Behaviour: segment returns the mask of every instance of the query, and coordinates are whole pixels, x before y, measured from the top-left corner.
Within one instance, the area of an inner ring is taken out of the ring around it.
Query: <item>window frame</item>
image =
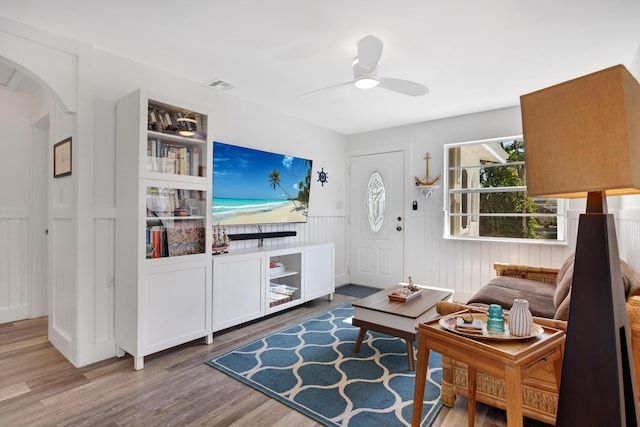
[[[522,135],[509,136],[452,143],[444,144],[443,203],[444,216],[443,229],[443,238],[453,240],[488,241],[493,242],[497,241],[515,243],[519,242],[535,244],[558,245],[567,245],[567,201],[563,199],[556,199],[556,215],[550,214],[528,213],[481,213],[479,205],[476,212],[468,206],[473,204],[467,200],[466,205],[467,213],[454,213],[450,211],[451,196],[457,194],[468,194],[472,193],[483,194],[494,192],[526,192],[526,186],[515,186],[475,188],[450,188],[450,172],[456,170],[466,170],[475,167],[481,168],[486,167],[493,167],[488,165],[454,166],[449,166],[449,156],[451,148],[460,148],[475,145],[485,145],[493,143],[519,140],[523,140],[526,153],[526,143]],[[452,217],[468,218],[467,227],[473,217],[489,217],[491,216],[542,217],[546,216],[555,217],[557,224],[557,234],[556,239],[540,239],[523,237],[519,238],[513,237],[474,236],[469,234],[461,235],[451,235],[451,228]],[[526,172],[526,161],[518,161],[508,163],[512,165],[524,165]],[[496,167],[501,165],[496,163]]]

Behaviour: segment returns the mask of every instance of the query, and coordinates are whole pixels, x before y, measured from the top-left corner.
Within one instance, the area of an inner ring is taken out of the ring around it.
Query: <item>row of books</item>
[[[274,307],[292,301],[294,298],[294,294],[298,289],[294,287],[276,283],[270,283],[269,296],[269,307]]]
[[[202,221],[196,220],[177,220],[169,228],[162,225],[147,225],[146,230],[146,238],[147,248],[152,248],[153,250],[147,250],[147,258],[158,258],[170,256],[176,256],[205,253],[205,238],[204,227],[202,227]]]
[[[152,248],[153,251],[147,250],[147,258],[159,258],[168,256],[167,237],[166,231],[163,226],[147,226],[146,231],[146,238],[147,248]]]
[[[158,139],[152,139],[147,141],[147,170],[150,171],[193,176],[202,176],[200,166],[201,158],[201,151],[199,147],[191,147],[179,146],[174,144],[166,143]]]
[[[176,210],[181,206],[181,201],[177,189],[169,188],[165,188],[149,187],[147,190],[146,207],[147,205],[147,216],[172,216]]]
[[[184,210],[180,216],[202,215],[205,203],[202,199],[204,192],[197,190],[155,187],[148,187],[147,190],[146,204],[148,217],[165,217],[174,216],[177,210]]]
[[[181,130],[187,130],[194,133],[192,137],[200,139],[206,140],[206,130],[201,115],[195,114],[188,116],[180,111],[169,111],[150,105],[148,107],[148,129],[163,132],[173,133],[174,134]]]

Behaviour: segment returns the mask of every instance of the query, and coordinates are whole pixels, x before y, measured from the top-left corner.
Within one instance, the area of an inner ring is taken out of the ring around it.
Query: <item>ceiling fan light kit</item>
[[[361,89],[370,89],[375,87],[379,84],[378,80],[374,77],[362,77],[355,80],[355,86]]]

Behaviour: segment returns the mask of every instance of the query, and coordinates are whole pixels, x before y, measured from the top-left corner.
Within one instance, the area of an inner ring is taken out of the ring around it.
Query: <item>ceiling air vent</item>
[[[222,91],[226,91],[235,88],[235,85],[220,79],[215,79],[205,84],[208,87],[217,90]]]

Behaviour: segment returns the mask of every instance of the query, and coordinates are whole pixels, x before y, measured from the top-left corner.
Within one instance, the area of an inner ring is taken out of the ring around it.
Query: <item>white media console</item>
[[[237,325],[311,300],[323,296],[331,298],[335,289],[335,251],[333,243],[315,245],[262,247],[213,256],[213,332]]]

